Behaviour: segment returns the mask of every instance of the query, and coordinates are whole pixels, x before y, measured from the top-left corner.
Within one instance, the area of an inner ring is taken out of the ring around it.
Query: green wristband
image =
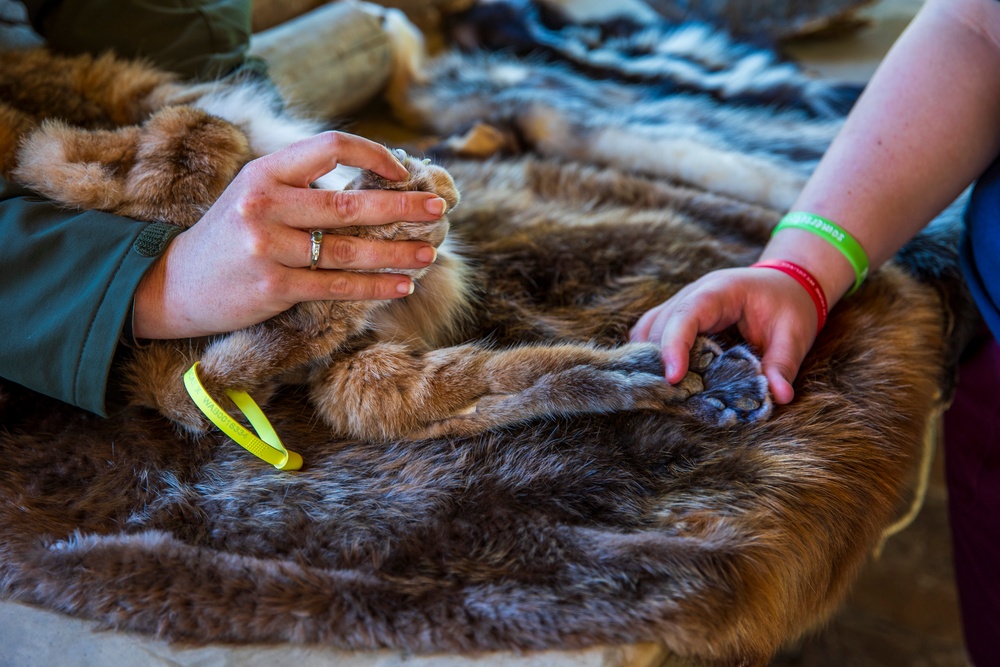
[[[854,269],[856,279],[854,285],[848,292],[848,296],[854,293],[867,277],[869,266],[867,254],[859,243],[845,230],[838,225],[827,219],[811,213],[797,211],[786,214],[774,229],[772,235],[785,228],[795,228],[811,232],[825,239],[841,252]]]

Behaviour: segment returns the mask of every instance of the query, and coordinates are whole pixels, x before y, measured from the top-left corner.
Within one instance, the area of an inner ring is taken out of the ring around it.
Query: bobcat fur
[[[267,321],[224,336],[180,342],[152,342],[134,351],[125,371],[132,399],[158,410],[181,427],[200,433],[210,426],[184,391],[181,376],[198,359],[200,376],[209,393],[221,400],[225,389],[240,389],[264,401],[281,381],[305,381],[319,415],[335,433],[361,438],[392,439],[471,434],[545,416],[641,409],[654,410],[678,402],[717,426],[766,417],[771,409],[759,363],[747,348],[726,351],[702,337],[692,352],[692,371],[677,387],[665,384],[658,349],[646,343],[615,346],[540,343],[498,350],[484,342],[461,340],[461,322],[470,312],[469,266],[446,238],[448,221],[429,224],[399,222],[379,227],[351,227],[329,232],[386,239],[420,239],[439,247],[438,261],[426,269],[407,272],[418,282],[416,293],[403,302],[305,302]],[[103,210],[143,220],[190,226],[199,219],[239,170],[254,158],[317,132],[317,125],[286,113],[263,86],[238,82],[188,85],[142,65],[105,56],[68,58],[36,50],[0,54],[4,174],[54,200],[78,208]],[[452,178],[442,168],[402,155],[411,178],[395,184],[365,171],[345,185],[336,171],[319,181],[320,186],[431,191],[443,197],[451,210],[460,199]],[[705,381],[725,377],[735,392]]]

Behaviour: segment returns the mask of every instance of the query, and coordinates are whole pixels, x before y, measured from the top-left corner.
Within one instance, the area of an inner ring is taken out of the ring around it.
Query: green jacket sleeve
[[[0,177],[0,341],[0,376],[99,414],[107,415],[108,376],[138,282],[155,259],[179,230],[169,225],[144,223],[104,213],[66,210]],[[245,65],[250,31],[250,0],[25,0],[32,22],[53,49],[69,53],[114,51],[124,57],[141,57],[184,76],[215,77]]]
[[[109,371],[138,281],[180,229],[163,223],[144,223],[96,211],[67,211],[0,177],[0,303],[4,304],[0,325],[0,376],[102,415],[107,414],[105,403]]]
[[[247,0],[26,0],[25,4],[33,25],[52,48],[64,53],[100,53],[110,50],[125,58],[144,58],[163,68],[180,74],[186,78],[213,79],[229,73],[245,63],[251,30],[251,2]]]

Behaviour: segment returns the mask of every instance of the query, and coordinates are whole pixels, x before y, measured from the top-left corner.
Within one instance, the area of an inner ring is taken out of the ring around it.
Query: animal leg
[[[59,121],[47,121],[25,137],[17,154],[13,176],[16,181],[60,203],[77,208],[113,211],[120,208],[125,198],[125,174],[134,162],[140,128],[130,127],[113,130],[85,130],[73,127]]]
[[[186,340],[168,341],[150,341],[140,348],[134,350],[124,369],[125,382],[132,404],[153,408],[168,418],[181,428],[192,433],[204,433],[211,425],[188,395],[183,382],[183,375],[198,357],[199,351],[194,341]]]
[[[385,343],[366,348],[317,371],[311,380],[312,397],[320,413],[335,431],[360,438],[419,438],[449,435],[468,435],[545,416],[660,408],[665,402],[680,402],[703,387],[694,373],[677,386],[665,384],[659,352],[653,345],[644,344],[605,349],[582,345],[526,346],[497,351],[469,344],[419,354],[405,345]]]
[[[246,135],[234,125],[194,107],[170,106],[157,111],[140,128],[135,149],[135,161],[127,173],[125,183],[125,200],[115,212],[136,219],[166,222],[188,227],[197,222],[222,193],[239,171],[252,157]]]
[[[47,121],[27,136],[17,155],[17,165],[13,173],[16,180],[63,204],[83,209],[98,209],[141,220],[166,222],[187,227],[195,223],[215,200],[250,157],[246,136],[235,126],[192,107],[166,107],[150,117],[143,126],[131,126],[113,130],[82,130],[58,121]]]
[[[226,395],[226,389],[245,391],[263,405],[284,377],[314,362],[328,358],[365,323],[367,311],[380,307],[379,302],[302,303],[289,311],[259,324],[218,337],[202,348],[185,341],[171,341],[136,350],[129,366],[133,399],[139,404],[154,408],[186,430],[197,433],[210,429],[211,425],[188,395],[183,384],[183,374],[200,358],[198,376],[206,391],[224,408],[232,410],[233,405]]]
[[[0,175],[9,179],[13,177],[12,172],[16,164],[17,149],[23,137],[36,127],[36,121],[28,115],[7,104],[0,102]]]
[[[674,387],[665,382],[659,349],[650,344],[630,344],[612,350],[580,345],[524,346],[499,351],[468,345],[418,353],[404,345],[384,343],[371,346],[316,371],[310,381],[313,400],[322,416],[336,432],[360,438],[405,439],[470,435],[543,417],[634,410],[662,410],[671,405],[714,427],[763,419],[771,413],[766,380],[755,357],[743,346],[725,352],[707,338],[699,338],[692,352],[689,374]]]

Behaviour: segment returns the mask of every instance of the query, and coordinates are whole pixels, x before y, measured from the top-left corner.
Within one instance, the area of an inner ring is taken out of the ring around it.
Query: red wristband
[[[807,291],[813,302],[817,312],[818,319],[817,334],[825,324],[828,313],[827,299],[818,281],[807,270],[796,264],[783,260],[767,260],[753,264],[751,268],[766,268],[775,269],[788,275],[797,281]]]

